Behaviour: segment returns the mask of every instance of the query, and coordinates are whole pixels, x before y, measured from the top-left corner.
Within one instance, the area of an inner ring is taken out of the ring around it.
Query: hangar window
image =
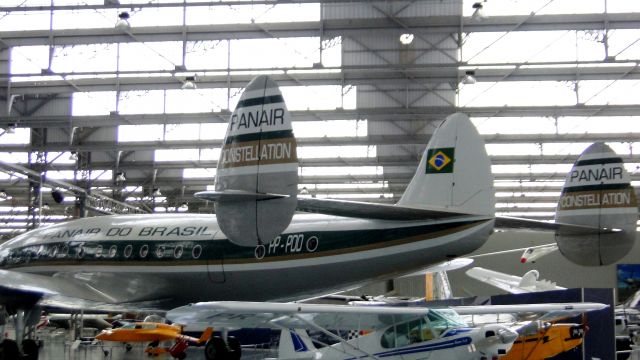
[[[320,20],[320,5],[316,3],[308,4],[287,4],[269,5],[251,4],[251,6],[241,6],[192,7],[187,9],[187,25],[215,24],[244,23],[296,22],[301,21],[316,21]]]
[[[53,55],[51,65],[51,70],[57,73],[71,73],[94,72],[99,71],[103,72],[110,71],[115,71],[117,67],[117,44],[112,44],[103,43],[99,44],[53,46]]]
[[[13,144],[29,144],[31,136],[31,132],[29,128],[15,128],[13,133],[8,132],[4,131],[0,137],[0,144],[4,145]],[[22,156],[26,155],[26,153],[18,152],[12,156]]]
[[[216,173],[216,169],[214,168],[188,168],[183,170],[183,178],[214,178]]]
[[[27,163],[28,159],[28,153],[16,152],[0,152],[0,161],[3,161],[7,163]],[[0,135],[0,139],[2,138]]]
[[[116,110],[116,91],[97,91],[95,92],[74,92],[72,95],[72,116],[95,115],[109,115],[111,112]]]
[[[164,112],[164,90],[133,90],[131,91],[124,91],[120,93],[118,110],[120,114],[160,114]]]
[[[376,157],[376,146],[298,146],[297,151],[298,158],[352,158],[350,157],[356,158],[363,157],[361,158]]]
[[[293,122],[292,125],[295,136],[299,138],[312,137],[360,137],[367,136],[367,120],[330,120],[328,121],[315,121]]]

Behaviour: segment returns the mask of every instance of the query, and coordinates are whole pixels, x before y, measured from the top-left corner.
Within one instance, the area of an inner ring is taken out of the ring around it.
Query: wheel
[[[229,352],[226,359],[229,360],[240,360],[241,356],[241,346],[240,342],[237,338],[233,337],[228,337],[227,341],[227,345]]]
[[[132,350],[132,345],[127,343],[126,345],[125,343],[125,350],[128,352]]]
[[[205,360],[225,360],[227,356],[227,350],[226,345],[223,340],[219,337],[211,337],[207,342],[205,346]]]
[[[183,360],[187,357],[187,354],[184,352],[182,352],[178,354],[175,357],[176,359]]]

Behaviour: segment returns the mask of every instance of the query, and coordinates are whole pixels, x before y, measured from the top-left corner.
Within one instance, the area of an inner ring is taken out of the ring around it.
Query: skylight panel
[[[356,175],[382,175],[383,171],[381,166],[342,166],[338,167],[299,167],[299,176],[316,176],[320,175],[325,176]]]
[[[229,69],[228,58],[228,44],[230,43],[225,40],[206,40],[204,41],[188,41],[186,46],[185,65],[188,69]]]
[[[199,161],[199,153],[198,149],[159,149],[155,150],[154,159],[157,162],[182,161]]]
[[[117,138],[118,142],[128,142],[151,141],[158,141],[163,139],[164,130],[164,126],[160,124],[152,124],[148,125],[122,125],[118,126]]]
[[[227,107],[227,89],[194,89],[190,90],[182,89],[170,89],[166,91],[166,98],[165,113],[195,113],[218,112]]]
[[[532,174],[539,173],[554,173],[565,174],[569,172],[573,164],[530,164],[532,165],[523,164],[521,165],[492,165],[491,168],[493,174],[514,173]]]
[[[29,144],[31,136],[31,128],[14,128],[12,133],[5,131],[0,130],[1,133],[0,138],[0,144],[5,145],[13,144],[17,145],[24,144]]]
[[[498,202],[495,207],[499,209],[506,208],[516,208],[520,209],[525,208],[539,209],[544,208],[550,208],[554,209],[557,207],[557,203],[553,202],[529,202],[531,203],[523,202],[505,202],[507,203]]]
[[[21,46],[13,47],[11,51],[11,57],[10,68],[11,74],[36,74],[40,73],[42,69],[48,68],[49,48],[48,46]],[[4,20],[0,19],[0,24],[2,24]]]
[[[200,160],[203,161],[215,161],[219,160],[221,149],[219,148],[212,148],[208,149],[200,149]]]
[[[460,89],[459,104],[464,107],[469,106],[475,107],[490,106],[541,106],[564,105],[574,105],[576,101],[575,93],[573,89],[573,85],[555,81],[515,81],[511,82],[479,82],[471,86],[465,86]]]
[[[320,5],[316,3],[308,4],[290,4],[262,5],[258,4],[231,6],[215,6],[205,7],[203,6],[187,8],[187,25],[194,25],[248,23],[294,22],[303,21],[320,21]]]
[[[542,192],[540,191],[536,192],[534,191],[516,192],[518,191],[512,192],[502,192],[498,191],[494,194],[497,198],[512,197],[518,198],[529,197],[560,197],[560,191],[546,191]]]
[[[356,104],[350,100],[343,102],[342,87],[335,85],[323,85],[319,86],[284,86],[280,88],[286,101],[288,110],[330,110],[340,108],[344,106],[353,106]],[[351,96],[355,97],[355,91],[352,91],[347,97]]]
[[[297,153],[299,158],[361,158],[376,157],[376,146],[298,146]]]
[[[310,138],[323,137],[350,137],[367,136],[367,120],[331,120],[329,121],[315,121],[293,122],[292,124],[295,136],[299,138],[312,137]]]
[[[183,178],[187,179],[188,178],[209,178],[213,180],[216,174],[216,169],[214,168],[188,168],[183,170]]]
[[[117,60],[117,44],[104,44],[71,45],[59,46],[55,46],[52,61],[52,70],[55,72],[66,73],[100,71],[115,71]]]
[[[640,116],[622,116],[600,117],[595,116],[593,117],[562,117],[558,118],[558,132],[562,134],[567,133],[640,133]]]
[[[134,70],[174,70],[176,65],[181,63],[182,51],[182,47],[181,42],[175,41],[166,41],[162,42],[145,42],[119,43],[120,49],[119,67],[121,71]]]
[[[198,140],[200,131],[200,124],[169,124],[165,125],[164,139],[168,141],[175,140]]]
[[[229,124],[225,123],[202,123],[200,127],[200,131],[199,133],[200,139],[204,140],[223,139],[226,134],[226,130]]]
[[[109,115],[111,111],[115,111],[116,105],[116,91],[101,91],[97,92],[74,92],[72,95],[72,116],[95,115]]]
[[[564,185],[564,181],[547,180],[531,181],[513,181],[495,180],[494,185],[496,188],[507,187],[536,188],[540,188],[551,187],[549,188],[557,187],[561,187]]]
[[[496,16],[523,15],[530,15],[533,11],[537,14],[577,14],[600,13],[604,12],[603,0],[581,0],[578,7],[573,1],[530,0],[524,1],[502,0],[488,2],[483,2],[483,8],[484,12],[487,17]],[[471,17],[475,9],[472,6],[477,0],[464,0],[463,5],[463,16]]]
[[[99,28],[109,28],[113,27],[118,15],[118,9],[78,9],[74,10],[55,10],[53,16],[53,30],[64,29],[76,29]],[[83,1],[81,5],[86,5],[86,2]]]
[[[50,26],[50,11],[16,11],[3,14],[1,19],[0,17],[0,32],[5,31],[16,31],[39,30],[48,30]],[[5,1],[3,0],[3,6]]]
[[[164,112],[164,90],[136,90],[134,91],[124,91],[120,93],[119,106],[119,113],[124,114],[158,114]]]
[[[640,90],[640,80],[584,80],[579,82],[579,102],[588,105],[603,105],[626,104],[640,104],[637,94]]]
[[[479,133],[487,135],[492,134],[556,134],[556,124],[555,119],[548,117],[493,117],[491,118],[471,118],[472,123],[474,124]]]
[[[256,39],[243,39],[231,41],[230,60],[230,68],[235,69],[266,68],[299,67],[311,67],[320,61],[319,54],[319,38],[314,37],[298,38],[278,38]],[[252,56],[249,54],[259,54],[259,56]]]

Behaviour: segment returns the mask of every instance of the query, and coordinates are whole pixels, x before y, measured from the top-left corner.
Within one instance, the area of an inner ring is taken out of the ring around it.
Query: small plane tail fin
[[[198,340],[198,342],[199,344],[206,343],[211,337],[213,333],[213,328],[211,327],[207,327]]]
[[[205,192],[201,194],[203,198],[216,201],[215,205],[218,223],[222,231],[230,241],[242,246],[255,246],[259,244],[268,244],[288,226],[294,214],[297,202],[298,168],[296,142],[292,129],[291,117],[279,88],[275,82],[267,76],[262,75],[253,79],[246,87],[231,117],[223,143],[216,173],[215,192]]]
[[[539,272],[538,271],[534,269],[527,272],[523,275],[518,285],[518,286],[522,288],[535,287],[538,281],[539,276]]]
[[[638,204],[635,191],[630,182],[630,177],[625,168],[622,158],[603,142],[597,142],[588,147],[577,160],[566,178],[556,210],[556,222],[580,225],[599,226],[603,231],[584,235],[571,234],[560,230],[556,232],[556,242],[561,253],[572,262],[585,266],[594,266],[611,264],[622,258],[631,250],[636,238],[636,224],[638,217]],[[618,229],[618,231],[605,231],[603,230]]]
[[[452,211],[483,215],[494,215],[495,197],[490,162],[485,149],[485,143],[466,114],[456,113],[448,116],[445,120],[435,131],[425,150],[421,161],[413,178],[397,205],[418,208],[436,207]]]
[[[301,329],[284,329],[281,331],[278,351],[278,359],[309,359],[314,358],[314,355],[317,349],[313,344],[305,330]]]

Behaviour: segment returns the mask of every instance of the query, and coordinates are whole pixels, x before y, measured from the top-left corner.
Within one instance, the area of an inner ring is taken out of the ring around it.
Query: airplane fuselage
[[[31,231],[0,245],[0,268],[52,276],[73,281],[109,297],[113,303],[153,302],[155,307],[170,308],[192,302],[218,300],[248,300],[257,301],[298,299],[351,288],[367,281],[387,279],[471,252],[483,244],[493,229],[493,218],[489,216],[468,216],[440,221],[385,221],[326,216],[296,215],[287,229],[270,244],[251,247],[238,246],[226,239],[217,224],[215,215],[184,214],[150,215],[122,215],[85,218]]]

